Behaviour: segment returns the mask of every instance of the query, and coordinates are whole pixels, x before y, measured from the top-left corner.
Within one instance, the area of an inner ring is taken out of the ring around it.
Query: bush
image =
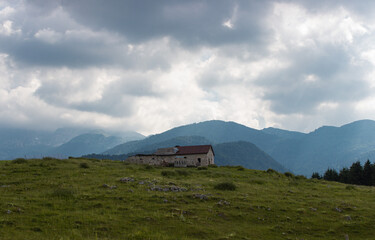
[[[154,169],[154,167],[150,165],[145,165],[144,169],[149,170]]]
[[[347,190],[355,190],[356,188],[355,187],[351,185],[348,185],[344,188]]]
[[[175,176],[176,174],[176,172],[170,171],[161,171],[161,175],[165,177]]]
[[[284,175],[289,178],[293,178],[294,176],[295,175],[290,172],[285,172]]]
[[[242,171],[246,170],[245,169],[244,167],[240,166],[239,167],[238,165],[237,170]]]
[[[201,166],[197,167],[197,170],[207,170],[209,169],[205,166]]]
[[[214,186],[214,189],[221,190],[232,191],[236,190],[236,185],[234,183],[228,182],[221,182],[223,183],[219,183]]]
[[[211,164],[209,165],[208,166],[208,167],[213,168],[217,168],[219,167],[215,164]]]
[[[270,174],[276,173],[276,174],[280,173],[275,170],[270,168],[269,169],[268,168],[266,172]]]
[[[16,164],[20,164],[27,163],[27,160],[23,158],[17,158],[13,160],[12,159],[12,163]]]
[[[89,168],[89,167],[88,163],[84,162],[82,164],[81,162],[79,166],[81,167],[79,168],[85,168],[85,169]]]
[[[306,179],[308,179],[303,175],[298,175],[294,177],[296,178],[295,179],[299,180]]]
[[[186,176],[190,175],[190,172],[189,172],[185,170],[179,169],[174,171],[176,172],[176,173],[181,176]]]

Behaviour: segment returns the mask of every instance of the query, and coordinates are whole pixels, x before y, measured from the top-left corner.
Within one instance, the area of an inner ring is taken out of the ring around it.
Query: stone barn
[[[207,166],[214,163],[214,153],[213,149],[211,145],[197,145],[195,146],[178,146],[166,148],[162,148],[158,149],[155,153],[151,154],[139,154],[128,157],[125,161],[133,163],[166,166],[182,167],[199,166]]]

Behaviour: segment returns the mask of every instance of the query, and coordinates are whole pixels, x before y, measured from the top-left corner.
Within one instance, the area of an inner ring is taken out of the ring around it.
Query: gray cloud
[[[6,122],[10,119],[20,119],[19,124],[36,124],[42,121],[44,125],[63,124],[73,124],[113,126],[130,125],[147,134],[165,129],[175,125],[215,118],[234,120],[253,127],[273,126],[284,127],[296,126],[300,129],[312,128],[326,120],[330,123],[341,123],[340,119],[371,118],[375,112],[370,109],[374,87],[371,82],[375,61],[375,46],[372,42],[375,26],[374,3],[344,0],[296,1],[250,1],[244,0],[194,1],[102,1],[98,0],[54,1],[9,1],[0,7],[0,89],[0,122]],[[33,117],[36,107],[40,114],[40,118]],[[10,7],[7,13],[1,11],[6,5]]]

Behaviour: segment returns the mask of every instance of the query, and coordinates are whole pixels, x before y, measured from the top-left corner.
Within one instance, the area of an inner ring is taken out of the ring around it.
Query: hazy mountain
[[[283,166],[266,153],[253,144],[248,142],[240,141],[238,142],[222,143],[213,146],[215,154],[215,163],[218,165],[240,165],[247,168],[251,169],[264,170],[271,168],[278,171],[283,172],[287,171]]]
[[[215,154],[215,163],[218,165],[240,165],[252,169],[264,170],[271,168],[283,172],[287,170],[277,162],[270,156],[251,143],[243,141],[236,142],[224,143],[213,145],[213,147]],[[181,136],[179,137],[173,138],[157,143],[147,145],[145,141],[140,141],[135,145],[133,141],[132,148],[137,144],[137,149],[132,152],[126,154],[113,156],[114,155],[89,155],[83,157],[123,160],[129,156],[141,153],[148,154],[155,152],[159,148],[169,147],[178,145],[181,146],[214,144],[205,138],[200,136]]]
[[[279,162],[295,172],[310,175],[313,171],[323,172],[329,168],[341,169],[343,167],[349,167],[351,163],[359,159],[363,161],[366,156],[372,156],[375,149],[375,122],[370,120],[361,120],[339,127],[324,126],[300,138],[288,139],[277,144],[273,150],[267,152]]]
[[[69,141],[73,138],[86,133],[99,133],[104,135],[107,137],[111,136],[111,132],[107,132],[102,130],[79,128],[61,128],[54,131],[26,130],[28,129],[16,129],[0,128],[0,160],[13,159],[19,157],[33,158],[34,157],[40,158],[49,154],[56,150],[55,148]],[[119,133],[113,133],[115,138],[120,138],[123,140],[115,142],[113,145],[104,144],[106,145],[102,147],[98,147],[99,150],[94,152],[101,152],[117,144],[131,140],[136,140],[144,138],[144,136],[135,132],[121,132]],[[61,155],[70,155],[66,154],[58,153]]]
[[[105,152],[105,154],[124,154],[134,152],[141,149],[145,146],[159,143],[173,138],[185,136],[201,136],[205,138],[213,144],[232,142],[244,141],[252,143],[268,154],[281,165],[297,174],[304,174],[309,176],[313,171],[324,172],[328,167],[337,169],[347,166],[358,159],[365,160],[374,156],[375,146],[375,122],[371,120],[362,120],[339,127],[324,126],[308,134],[297,132],[273,128],[268,128],[261,130],[256,130],[233,122],[215,121],[210,121],[192,124],[175,128],[160,134],[154,135],[139,141],[134,141],[119,145]],[[242,158],[246,159],[246,154],[243,154]],[[238,157],[236,161],[240,161]]]
[[[293,131],[284,130],[276,128],[269,127],[271,128],[265,128],[261,131],[263,132],[272,135],[276,136],[283,139],[296,139],[301,138],[307,135],[304,133]]]
[[[88,133],[84,134],[75,137],[66,143],[62,144],[62,145],[49,150],[46,155],[51,156],[62,158],[67,158],[65,157],[71,156],[78,157],[85,154],[94,153],[99,153],[104,151],[110,148],[123,142],[123,138],[112,136],[107,137],[102,134]]]
[[[103,154],[122,154],[132,152],[144,146],[168,140],[173,138],[185,136],[201,136],[205,138],[209,141],[215,144],[227,142],[244,141],[253,143],[262,149],[267,149],[271,148],[282,139],[281,137],[269,134],[259,130],[253,129],[237,123],[214,120],[177,127],[162,133],[148,137],[140,141],[127,142],[105,152]]]

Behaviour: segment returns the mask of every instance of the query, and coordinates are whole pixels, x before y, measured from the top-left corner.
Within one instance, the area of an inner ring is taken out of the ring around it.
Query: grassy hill
[[[374,239],[375,203],[373,199],[375,188],[349,185],[308,179],[266,171],[248,170],[240,167],[196,168],[181,169],[152,167],[141,165],[131,165],[115,161],[78,159],[60,160],[51,159],[35,160],[0,161],[0,239],[294,239],[346,239]],[[233,191],[227,190],[233,185],[237,188]]]

